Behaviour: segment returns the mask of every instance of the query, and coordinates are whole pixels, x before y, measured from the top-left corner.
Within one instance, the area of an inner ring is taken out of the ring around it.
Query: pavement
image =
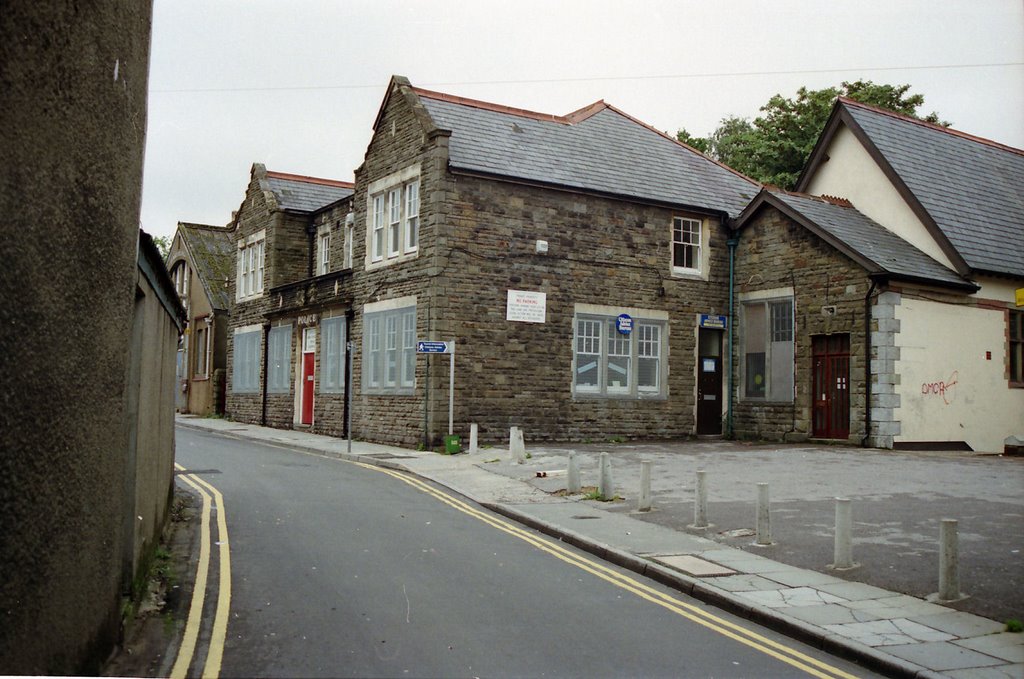
[[[628,569],[826,651],[893,677],[1024,678],[1024,634],[1007,632],[1006,620],[1024,619],[1024,458],[951,452],[898,452],[833,446],[745,443],[719,440],[645,443],[532,444],[526,431],[527,459],[518,464],[505,444],[456,455],[448,455],[179,414],[176,424],[409,472],[453,490],[490,509]],[[960,599],[938,601],[940,522],[944,519],[957,519]],[[851,499],[853,569],[833,569],[836,497]],[[771,545],[756,545],[756,502],[759,483],[769,484]],[[598,485],[601,452],[609,453],[615,501],[588,499],[587,491]],[[694,529],[696,470],[706,473],[708,528]],[[638,511],[642,459],[651,462],[651,511]],[[568,457],[574,451],[584,493],[566,493]]]

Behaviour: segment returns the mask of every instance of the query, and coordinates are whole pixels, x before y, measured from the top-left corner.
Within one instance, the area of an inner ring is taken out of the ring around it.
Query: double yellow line
[[[216,609],[209,645],[202,674],[203,679],[217,679],[221,668],[231,597],[230,553],[223,497],[218,489],[194,474],[182,474],[178,477],[200,494],[203,503],[201,518],[200,555],[185,631],[179,651],[171,672],[171,679],[184,679],[192,662],[199,636],[209,574],[211,555],[211,521],[212,507],[215,506],[217,514],[219,580]],[[175,462],[176,469],[182,473],[187,470]]]
[[[399,472],[356,462],[358,466],[387,474],[434,497],[445,504],[525,542],[563,561],[689,620],[821,679],[856,679],[854,676],[778,642],[708,612],[702,608],[685,602],[671,595],[662,592],[638,580],[576,553],[514,524],[482,511],[415,478]]]

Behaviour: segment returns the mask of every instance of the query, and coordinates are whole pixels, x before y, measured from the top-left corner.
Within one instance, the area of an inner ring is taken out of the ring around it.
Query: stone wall
[[[739,438],[803,440],[812,435],[812,336],[845,333],[850,335],[849,395],[850,399],[850,443],[859,444],[864,436],[865,393],[864,366],[865,345],[864,300],[871,283],[862,267],[774,208],[766,205],[739,235],[735,264],[736,298],[736,317],[741,318],[739,301],[742,294],[790,287],[795,291],[794,302],[795,401],[783,403],[770,403],[745,397],[743,387],[743,334],[742,319],[735,329],[733,360],[735,371],[733,421],[734,434]],[[835,313],[825,313],[824,307],[834,307]]]

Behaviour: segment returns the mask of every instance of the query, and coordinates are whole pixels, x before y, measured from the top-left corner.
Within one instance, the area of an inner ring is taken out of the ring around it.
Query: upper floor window
[[[746,398],[780,402],[792,402],[794,394],[794,341],[793,298],[746,301],[742,304],[743,320],[743,348],[744,394]]]
[[[317,266],[316,275],[322,275],[330,272],[330,247],[331,239],[330,226],[326,224],[318,229],[317,252]]]
[[[1024,311],[1008,310],[1009,331],[1008,335],[1009,363],[1009,381],[1017,385],[1024,386]]]
[[[702,221],[693,219],[676,217],[673,219],[672,236],[672,265],[673,273],[688,274],[702,274]]]
[[[371,183],[368,188],[368,220],[367,237],[368,265],[412,255],[418,251],[420,224],[420,189],[419,166],[415,165]]]
[[[353,267],[354,238],[355,231],[354,226],[354,220],[346,219],[344,247],[343,258],[343,268],[350,269]]]
[[[664,321],[636,320],[629,334],[619,331],[616,316],[579,315],[575,318],[573,392],[577,396],[605,396],[611,398],[634,398],[665,396],[663,373],[666,346]]]
[[[265,235],[265,231],[262,231],[239,243],[237,269],[237,288],[236,299],[242,300],[261,295],[264,289]]]
[[[172,274],[172,279],[175,289],[179,296],[183,299],[187,297],[189,290],[189,271],[186,263],[183,261],[177,264],[173,269]]]

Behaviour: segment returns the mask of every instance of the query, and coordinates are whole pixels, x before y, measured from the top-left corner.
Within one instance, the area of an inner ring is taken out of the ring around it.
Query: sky
[[[936,112],[958,130],[1024,149],[1024,2],[1020,0],[570,0],[430,0],[155,0],[150,65],[148,123],[141,222],[144,229],[155,236],[172,236],[179,221],[226,225],[242,200],[254,161],[276,171],[351,181],[371,138],[372,124],[392,75],[406,75],[414,86],[560,116],[601,99],[660,130],[706,136],[727,116],[754,117],[773,94],[794,97],[800,86],[819,89],[858,79],[909,85],[926,99],[920,113]]]

